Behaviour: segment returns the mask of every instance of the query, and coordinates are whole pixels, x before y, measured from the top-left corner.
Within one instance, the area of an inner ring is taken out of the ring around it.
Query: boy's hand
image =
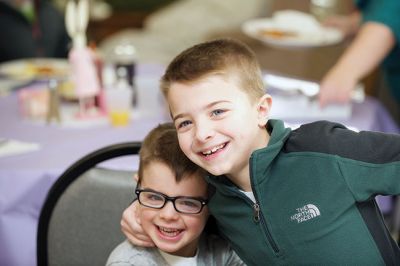
[[[136,211],[138,207],[138,201],[136,200],[124,211],[122,216],[121,223],[121,230],[132,244],[143,247],[153,247],[155,246],[153,242],[143,230],[140,222],[140,218],[137,216]]]

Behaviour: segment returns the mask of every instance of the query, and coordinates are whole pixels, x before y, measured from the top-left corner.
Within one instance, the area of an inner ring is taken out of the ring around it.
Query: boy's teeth
[[[224,146],[224,144],[222,144],[220,145],[215,147],[210,150],[203,152],[204,155],[209,155],[216,152],[218,150],[223,148]]]
[[[179,234],[180,232],[181,231],[176,229],[172,229],[161,227],[159,227],[159,230],[165,234],[169,236],[175,236]]]

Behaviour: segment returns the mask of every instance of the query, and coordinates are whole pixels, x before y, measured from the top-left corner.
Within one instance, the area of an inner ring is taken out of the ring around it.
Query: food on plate
[[[23,71],[27,76],[32,77],[49,77],[65,75],[65,70],[52,66],[48,66],[40,64],[31,63],[27,63],[25,66],[24,71]]]
[[[250,37],[257,39],[268,45],[280,48],[303,48],[324,46],[338,43],[343,40],[343,35],[339,30],[332,28],[327,28],[322,25],[310,14],[293,10],[282,10],[274,13],[272,17],[264,18],[257,18],[246,21],[242,24],[242,31]]]
[[[0,74],[7,76],[16,80],[46,79],[51,78],[63,78],[68,76],[70,71],[68,61],[63,59],[25,59],[21,60],[17,60],[4,63],[0,65]]]
[[[262,29],[257,32],[262,36],[269,37],[277,39],[290,38],[294,38],[298,36],[298,35],[296,32],[287,30],[275,29]]]

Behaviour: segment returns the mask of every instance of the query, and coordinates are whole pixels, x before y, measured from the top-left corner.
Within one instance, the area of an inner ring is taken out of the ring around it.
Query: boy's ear
[[[272,98],[269,94],[265,94],[260,98],[257,106],[258,118],[259,124],[258,122],[259,127],[260,127],[264,128],[267,123],[269,115],[272,105]]]
[[[137,173],[135,173],[133,177],[136,182],[138,182],[138,178],[139,178]]]

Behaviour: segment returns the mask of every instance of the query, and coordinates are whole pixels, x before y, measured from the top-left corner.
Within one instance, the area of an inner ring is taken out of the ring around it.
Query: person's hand
[[[132,244],[143,247],[153,247],[155,246],[153,242],[145,232],[144,232],[140,223],[140,219],[137,214],[138,202],[137,199],[124,211],[122,216],[121,223],[121,229],[124,234]]]
[[[356,87],[357,83],[379,65],[390,52],[396,44],[395,35],[389,27],[381,23],[371,22],[366,22],[359,30],[355,38],[350,45],[341,56],[338,61],[329,71],[322,80],[320,84],[319,102],[322,107],[330,103],[344,103],[350,101],[353,89]]]
[[[352,92],[356,85],[358,81],[353,79],[351,74],[347,73],[341,69],[332,68],[328,73],[322,80],[320,84],[320,91],[318,97],[319,103],[321,107],[323,107],[329,104],[334,103],[344,104],[350,101],[352,96]]]

